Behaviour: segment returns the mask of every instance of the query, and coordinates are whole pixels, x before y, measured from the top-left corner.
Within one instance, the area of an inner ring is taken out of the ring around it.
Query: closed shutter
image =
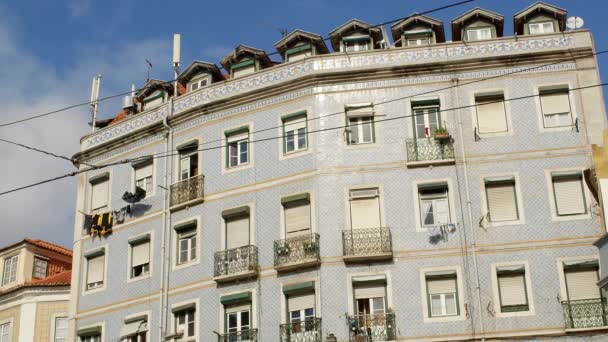
[[[553,177],[553,185],[554,187],[557,215],[563,215],[582,214],[586,212],[586,207],[582,181],[582,175],[578,174],[579,175],[572,175],[561,177]]]
[[[515,182],[501,182],[493,183],[495,182],[487,183],[486,184],[486,190],[488,206],[488,210],[490,215],[490,221],[495,222],[516,220],[519,218],[515,190]]]
[[[428,295],[438,294],[453,293],[457,292],[456,278],[437,277],[437,278],[433,277],[431,278],[427,278],[427,287]]]
[[[250,244],[249,237],[249,215],[245,216],[240,216],[228,218],[226,220],[226,248],[231,249],[244,246],[248,246]]]
[[[306,201],[298,201],[294,203],[287,203],[284,205],[286,234],[289,238],[289,236],[297,235],[310,234],[311,223],[310,214],[310,202]]]
[[[501,96],[499,97],[486,98],[480,99],[476,99],[477,110],[478,128],[480,133],[489,133],[504,132],[508,131],[505,109],[503,101],[505,97]]]
[[[307,121],[306,116],[301,116],[301,117],[294,119],[289,120],[284,122],[284,128],[285,132],[293,131],[297,130],[301,128],[306,128],[307,124]]]
[[[563,90],[565,91],[559,92],[541,93],[540,100],[541,100],[542,110],[544,115],[558,114],[563,113],[570,113],[570,108],[569,95],[567,90]]]
[[[105,255],[99,255],[101,256],[92,257],[88,259],[88,264],[87,283],[90,284],[95,283],[102,282],[104,277],[104,265]]]
[[[150,255],[150,241],[145,241],[132,245],[132,266],[134,267],[149,263]]]
[[[385,296],[385,284],[379,284],[375,283],[369,284],[362,283],[358,284],[354,287],[354,293],[355,299],[378,298]]]
[[[525,281],[525,273],[519,273],[517,274],[510,274],[498,275],[498,279],[500,292],[501,304],[503,306],[522,305],[526,305],[527,301]]]
[[[228,313],[242,312],[246,312],[250,311],[251,306],[250,302],[245,304],[233,305],[225,307],[225,311],[228,315]]]
[[[147,164],[140,166],[136,167],[135,170],[135,178],[136,180],[143,179],[149,177],[151,177],[153,172],[153,164],[151,163],[147,163]]]
[[[351,191],[350,207],[351,211],[351,225],[353,229],[377,228],[381,227],[380,212],[378,189],[369,189],[367,190],[357,190]]]
[[[298,295],[290,295],[288,298],[288,311],[296,311],[303,310],[311,308],[315,308],[315,296],[314,291],[313,293],[309,293]]]
[[[92,184],[92,188],[91,209],[96,209],[104,207],[108,205],[109,181],[107,178],[100,181]]]
[[[370,117],[374,115],[374,111],[373,104],[371,103],[364,103],[360,104],[346,105],[346,113],[349,118],[362,117]]]
[[[567,271],[566,270],[565,275],[567,285],[568,297],[569,300],[595,299],[601,297],[599,288],[596,284],[598,280],[598,272],[596,268],[588,269],[587,269]]]

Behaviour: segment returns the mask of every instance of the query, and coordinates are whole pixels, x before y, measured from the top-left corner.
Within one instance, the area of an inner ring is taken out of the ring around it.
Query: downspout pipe
[[[164,196],[163,197],[163,211],[162,218],[163,222],[161,236],[161,259],[160,282],[160,302],[159,329],[159,336],[158,341],[164,341],[164,337],[167,333],[167,306],[168,300],[167,296],[168,290],[168,269],[169,271],[168,258],[169,252],[168,241],[170,241],[170,229],[171,223],[170,206],[170,189],[172,162],[173,158],[166,156],[165,161],[163,183]],[[173,97],[171,97],[168,104],[169,106],[168,114],[163,119],[162,124],[166,128],[165,139],[165,156],[171,153],[173,142],[173,129],[169,123],[173,113]]]

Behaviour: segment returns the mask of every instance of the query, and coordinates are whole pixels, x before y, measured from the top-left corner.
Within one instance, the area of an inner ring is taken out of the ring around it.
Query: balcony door
[[[308,339],[317,335],[317,328],[315,325],[315,295],[313,291],[309,293],[294,295],[290,295],[288,298],[288,309],[291,341],[303,341],[314,340],[312,339]]]
[[[250,219],[248,213],[243,213],[235,215],[225,218],[225,225],[226,229],[225,236],[226,245],[225,246],[226,250],[229,250],[250,245]]]
[[[367,189],[350,190],[350,204],[351,226],[351,230],[363,229],[378,228],[382,227],[381,222],[379,195],[379,191],[378,188],[373,188]]]
[[[251,322],[251,306],[249,302],[248,304],[226,307],[225,328],[225,332],[228,336],[227,342],[239,342],[252,340],[252,336],[250,336]]]
[[[198,155],[197,144],[194,144],[194,146],[190,146],[179,150],[179,181],[185,180],[198,175]]]
[[[285,237],[288,238],[300,236],[310,236],[311,232],[311,228],[310,201],[307,199],[302,199],[283,203],[285,226]]]
[[[355,332],[357,336],[367,336],[376,337],[387,335],[386,318],[386,299],[385,295],[386,291],[385,284],[371,283],[363,283],[354,287],[354,292],[358,325]]]
[[[414,133],[414,138],[416,153],[417,151],[418,160],[425,160],[425,151],[433,151],[436,147],[436,141],[432,138],[435,130],[441,127],[439,109],[439,105],[433,105],[431,106],[416,106],[412,108],[413,113]]]

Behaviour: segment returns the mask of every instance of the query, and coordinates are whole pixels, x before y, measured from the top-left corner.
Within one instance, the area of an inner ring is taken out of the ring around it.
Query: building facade
[[[326,341],[447,341],[497,338],[531,340],[548,335],[554,340],[604,340],[607,326],[603,295],[598,286],[598,253],[593,244],[602,234],[597,201],[587,185],[584,171],[592,167],[591,144],[602,144],[605,110],[593,40],[588,30],[565,31],[566,10],[539,2],[513,16],[517,35],[503,36],[503,15],[477,8],[451,21],[452,41],[446,42],[443,22],[417,14],[391,26],[392,42],[381,28],[353,19],[329,33],[332,54],[321,36],[297,29],[275,45],[284,63],[273,62],[264,51],[242,44],[221,61],[224,75],[215,64],[196,61],[182,71],[174,88],[154,79],[124,102],[123,111],[104,127],[81,138],[81,152],[75,156],[84,171],[92,165],[113,165],[84,172],[79,175],[70,315],[73,337],[85,341]],[[146,190],[145,199],[130,201],[137,191]],[[86,215],[95,215],[92,227]],[[100,225],[111,212],[114,218]]]
[[[68,323],[68,304],[70,297],[70,287],[72,251],[42,240],[26,239],[17,243],[0,249],[0,342],[40,342],[44,341],[63,342],[69,340]]]

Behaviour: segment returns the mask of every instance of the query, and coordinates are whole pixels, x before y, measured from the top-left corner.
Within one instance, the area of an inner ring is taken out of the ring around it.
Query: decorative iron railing
[[[285,324],[280,325],[281,342],[322,342],[321,319],[319,318],[312,318],[303,321]]]
[[[423,138],[419,139],[406,139],[407,154],[407,158],[409,162],[418,161],[426,161],[441,160],[454,159],[454,148],[451,139],[437,140],[433,138]]]
[[[395,313],[387,313],[385,314],[373,314],[361,315],[347,316],[347,322],[349,329],[349,337],[351,342],[365,342],[388,341],[396,340]]]
[[[258,329],[250,329],[249,330],[245,330],[238,332],[234,332],[218,335],[218,342],[258,342]]]
[[[307,235],[296,236],[281,240],[274,240],[274,265],[277,266],[288,264],[296,263],[312,259],[319,259],[320,255],[319,240],[319,234],[305,234]]]
[[[215,253],[215,259],[214,276],[217,277],[225,276],[238,273],[257,270],[258,262],[258,251],[256,246],[250,245],[227,250],[221,251]]]
[[[392,242],[390,229],[387,227],[378,227],[380,228],[351,229],[342,231],[343,251],[343,256],[361,256],[383,254],[392,252]]]
[[[198,199],[202,199],[204,194],[204,175],[198,175],[175,183],[170,186],[170,206],[174,206],[194,200]]]
[[[608,326],[608,315],[607,302],[605,298],[598,298],[596,299],[575,300],[569,301],[563,301],[562,303],[566,328],[588,328]]]

